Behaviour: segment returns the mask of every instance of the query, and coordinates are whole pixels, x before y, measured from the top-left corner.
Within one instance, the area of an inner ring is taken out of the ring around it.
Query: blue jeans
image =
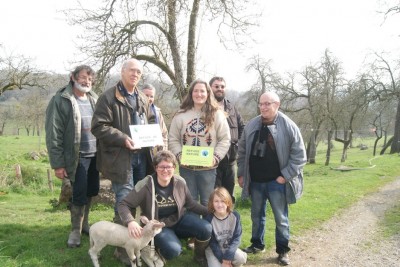
[[[132,153],[131,160],[132,171],[131,169],[132,180],[131,178],[127,183],[119,183],[112,180],[112,188],[115,194],[115,198],[116,200],[114,208],[115,214],[118,214],[117,206],[120,201],[127,196],[137,182],[143,179],[146,175],[146,156],[145,152],[141,152],[133,154]]]
[[[154,242],[155,246],[159,249],[162,256],[167,260],[169,260],[180,255],[182,252],[182,245],[179,238],[184,238],[195,237],[197,240],[204,241],[208,240],[211,236],[212,230],[212,226],[207,220],[201,219],[196,215],[192,213],[186,213],[176,224],[170,227],[164,227],[161,232],[154,237]]]
[[[265,246],[264,239],[266,219],[266,214],[267,200],[269,201],[275,220],[275,234],[276,250],[277,254],[291,251],[288,245],[290,236],[289,231],[288,206],[286,199],[285,188],[285,184],[279,184],[274,180],[266,183],[251,182],[250,185],[251,199],[252,203],[251,208],[252,230],[252,235],[251,242],[255,247],[263,249]]]
[[[88,202],[88,198],[91,197],[97,196],[99,191],[99,173],[96,168],[96,157],[92,157],[90,158],[79,158],[79,162],[76,170],[75,179],[74,183],[71,180],[72,190],[72,204],[76,206],[85,206]]]
[[[179,170],[180,174],[185,180],[193,199],[198,202],[200,196],[200,202],[203,206],[207,206],[210,194],[213,192],[215,184],[216,176],[216,169],[206,170],[197,171],[180,167]]]

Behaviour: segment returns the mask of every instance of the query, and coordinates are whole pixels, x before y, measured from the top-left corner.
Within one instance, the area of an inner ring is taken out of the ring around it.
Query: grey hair
[[[268,91],[264,93],[260,96],[260,99],[262,95],[264,95],[268,96],[274,100],[272,101],[275,101],[279,103],[280,103],[280,99],[277,93],[276,93],[272,91]]]
[[[147,83],[149,84],[144,84],[141,90],[142,90],[142,91],[146,89],[151,90],[155,92],[156,91],[155,87],[151,84]]]
[[[133,62],[137,63],[140,67],[140,68],[143,73],[143,67],[142,63],[138,60],[134,58],[130,58],[130,59],[125,60],[122,65],[122,69],[126,69],[126,67],[127,67],[129,63]]]
[[[71,73],[70,81],[72,84],[74,83],[72,79],[73,76],[75,80],[78,80],[79,73],[83,70],[86,71],[86,74],[92,77],[93,81],[92,80],[92,85],[94,85],[95,75],[96,74],[95,72],[90,66],[86,65],[78,65]]]

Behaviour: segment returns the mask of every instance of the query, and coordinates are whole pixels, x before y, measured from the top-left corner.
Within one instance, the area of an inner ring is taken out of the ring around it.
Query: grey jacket
[[[303,190],[303,168],[306,163],[306,152],[300,130],[294,122],[288,117],[279,111],[273,125],[268,126],[274,140],[282,176],[286,179],[286,196],[288,204],[294,203],[301,197]],[[238,154],[238,167],[237,176],[244,176],[244,183],[242,193],[242,199],[248,198],[251,193],[249,190],[249,185],[251,180],[249,168],[249,160],[251,151],[251,147],[256,131],[260,130],[262,122],[260,115],[251,120],[245,127],[239,143]]]
[[[47,107],[46,112],[45,130],[46,132],[46,144],[49,156],[50,165],[53,169],[62,168],[66,169],[69,179],[74,182],[76,169],[79,161],[79,152],[81,136],[81,117],[78,104],[74,96],[71,83],[65,87],[56,92],[50,101]],[[93,91],[86,93],[94,111],[97,96]]]

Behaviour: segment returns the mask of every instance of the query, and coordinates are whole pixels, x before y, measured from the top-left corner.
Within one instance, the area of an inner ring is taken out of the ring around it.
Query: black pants
[[[73,193],[72,196],[72,204],[79,206],[85,206],[88,202],[88,197],[93,197],[98,195],[100,183],[99,178],[99,173],[96,169],[96,156],[91,158],[80,158],[76,171],[75,178],[74,182],[71,181]]]
[[[235,166],[234,162],[230,164],[227,159],[228,158],[224,158],[219,164],[217,170],[217,174],[216,178],[215,187],[223,187],[227,189],[227,190],[230,194],[234,203],[235,200],[234,196],[235,178]]]

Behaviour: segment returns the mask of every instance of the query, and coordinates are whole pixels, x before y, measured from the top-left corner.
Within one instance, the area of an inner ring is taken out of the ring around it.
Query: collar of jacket
[[[224,98],[223,100],[224,104],[224,111],[228,113],[229,114],[233,107],[232,104],[228,99]]]
[[[122,83],[120,81],[115,87],[115,96],[118,100],[124,104],[127,104],[127,102],[124,95],[123,94],[124,90],[123,92],[124,89],[126,93],[126,89],[124,87],[123,89],[119,87]],[[134,94],[137,96],[135,97],[139,97],[138,94],[138,90],[136,86],[134,89]]]

